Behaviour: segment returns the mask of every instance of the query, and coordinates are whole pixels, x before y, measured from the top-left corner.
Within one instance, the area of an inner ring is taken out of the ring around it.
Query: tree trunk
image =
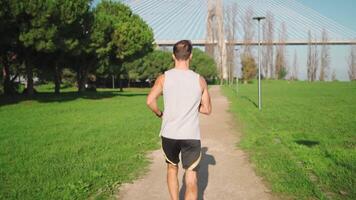
[[[61,79],[60,75],[61,77],[60,73],[61,73],[59,68],[57,64],[55,65],[54,76],[55,90],[55,94],[60,94],[60,87]]]
[[[78,93],[81,93],[85,91],[86,77],[87,77],[86,74],[87,74],[86,70],[81,68],[80,66],[79,69],[77,73],[77,79],[78,89]]]
[[[115,87],[115,77],[116,76],[112,75],[112,89],[116,88]]]
[[[13,89],[10,79],[10,71],[8,63],[4,60],[3,61],[3,69],[2,73],[3,71],[4,83],[3,81],[4,87],[4,94],[6,95],[10,95],[14,93]]]
[[[119,81],[120,92],[123,92],[123,88],[122,83],[121,75],[120,73],[118,77]]]
[[[34,87],[33,78],[33,69],[32,65],[27,62],[26,65],[26,70],[27,80],[27,84],[26,91],[28,96],[33,96],[34,92],[34,88],[32,87]]]

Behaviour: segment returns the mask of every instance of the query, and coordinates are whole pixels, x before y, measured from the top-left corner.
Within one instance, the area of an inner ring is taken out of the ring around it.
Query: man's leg
[[[186,170],[185,175],[186,192],[185,193],[185,200],[197,200],[198,196],[198,192],[197,177],[197,172],[192,170]]]
[[[178,166],[176,166],[172,164],[168,163],[167,166],[167,182],[170,195],[172,200],[178,200],[179,196],[179,190],[178,173]]]
[[[185,140],[181,142],[182,149],[181,153],[182,157],[182,164],[184,169],[186,169],[185,172],[185,183],[186,185],[185,200],[197,200],[198,196],[197,172],[199,163],[200,163],[201,157],[201,144],[200,140]]]

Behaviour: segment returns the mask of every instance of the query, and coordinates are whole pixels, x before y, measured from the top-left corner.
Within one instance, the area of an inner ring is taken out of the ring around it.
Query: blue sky
[[[333,20],[338,23],[356,32],[356,12],[354,11],[356,7],[356,0],[295,0],[298,2],[314,10],[328,18]],[[347,59],[349,52],[350,46],[330,46],[330,54],[331,60],[329,74],[335,71],[339,80],[348,80],[347,72],[348,68]],[[298,55],[298,69],[299,78],[303,79],[307,78],[306,77],[307,46],[288,46],[287,51],[287,55],[288,65],[291,66],[293,61],[293,56],[295,50]],[[94,0],[95,4],[101,1],[99,0]],[[143,1],[153,1],[151,0],[140,0]]]
[[[296,0],[307,6],[317,11],[323,15],[355,31],[356,31],[356,14],[355,10],[356,6],[356,0]]]
[[[311,8],[323,15],[329,18],[346,27],[356,31],[356,14],[355,10],[356,6],[356,0],[296,0],[302,3],[302,4]],[[330,46],[331,59],[330,68],[330,74],[334,69],[336,72],[338,80],[348,80],[347,72],[348,68],[347,59],[349,52],[349,46]],[[299,47],[290,48],[289,53],[290,57],[289,61],[292,62],[292,56],[295,49],[297,51],[300,58],[299,66],[302,70],[299,70],[299,76],[306,78],[306,52],[305,48]]]
[[[356,14],[355,10],[356,6],[356,0],[296,0],[307,6],[319,12],[329,18],[355,31],[356,31]],[[101,1],[99,0],[94,0],[94,4],[96,4]]]

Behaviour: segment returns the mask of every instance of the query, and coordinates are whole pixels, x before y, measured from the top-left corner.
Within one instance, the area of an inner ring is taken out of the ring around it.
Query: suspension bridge
[[[282,42],[278,41],[274,41],[271,43],[263,41],[261,41],[260,45],[271,45],[269,44],[276,45],[294,45],[292,46],[299,45],[309,45],[307,44],[316,45],[325,45],[323,44],[332,45],[356,45],[356,40],[330,40],[325,42],[321,41],[309,41],[311,42],[304,40],[288,40],[290,41]],[[196,46],[202,46],[211,45],[211,44],[215,45],[219,42],[215,41],[213,42],[209,42],[205,40],[191,40],[192,44]],[[172,46],[178,41],[176,40],[156,40],[155,43],[160,46]],[[241,40],[241,41],[236,40],[232,41],[225,40],[225,43],[229,44],[233,44],[237,46],[240,46],[245,45],[245,42]],[[255,46],[259,44],[259,42],[257,41],[248,42],[250,46],[251,45]]]
[[[122,2],[128,5],[135,13],[139,15],[147,22],[154,32],[155,44],[161,47],[172,47],[176,41],[183,39],[189,39],[194,46],[204,47],[208,54],[213,55],[217,62],[218,68],[225,79],[229,73],[227,68],[228,62],[235,63],[233,70],[237,77],[241,67],[239,63],[234,61],[228,61],[227,54],[227,46],[234,46],[235,50],[249,46],[257,46],[259,42],[258,37],[258,25],[257,21],[253,21],[253,17],[260,16],[265,16],[266,20],[261,21],[262,34],[260,42],[262,46],[275,46],[284,45],[294,48],[312,45],[316,46],[321,45],[335,46],[335,50],[332,54],[338,57],[333,64],[341,80],[347,80],[347,73],[345,57],[347,57],[346,52],[342,55],[336,50],[339,46],[345,50],[347,46],[356,45],[356,31],[341,24],[311,8],[303,4],[298,0],[122,0]],[[234,28],[229,27],[229,13],[234,16],[235,24]],[[246,40],[246,25],[251,28],[250,33],[249,40]],[[306,77],[304,70],[300,70],[302,79]],[[323,41],[323,32],[326,32],[327,39]],[[213,20],[215,20],[213,26],[216,30],[211,29]],[[305,55],[302,50],[297,53]],[[271,33],[267,32],[270,25]],[[215,9],[212,15],[212,7]],[[284,34],[283,40],[280,38]]]
[[[288,38],[284,45],[308,45],[308,32],[310,31],[313,37],[321,38],[321,34],[324,28],[328,33],[329,40],[326,43],[330,45],[345,45],[356,44],[356,31],[344,26],[295,0],[222,0],[223,9],[230,8],[235,2],[237,5],[236,13],[237,27],[234,44],[239,45],[244,45],[243,39],[244,35],[242,26],[245,20],[242,16],[249,10],[252,10],[254,16],[266,16],[268,12],[273,14],[274,24],[274,37],[273,45],[279,45],[278,34],[282,31],[280,26],[283,22],[286,26]],[[194,45],[201,46],[209,43],[206,39],[207,34],[206,30],[208,13],[208,0],[152,0],[148,1],[140,0],[124,0],[123,2],[130,6],[134,12],[138,14],[152,27],[155,34],[156,44],[164,46],[170,46],[176,41],[185,38],[190,39]],[[254,41],[249,43],[254,46],[258,43],[256,30],[254,36]],[[319,41],[312,41],[312,44],[325,44],[325,42]]]

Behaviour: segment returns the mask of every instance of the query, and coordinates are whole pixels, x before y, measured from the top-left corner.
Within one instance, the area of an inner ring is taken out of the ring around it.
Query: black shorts
[[[179,153],[181,153],[182,165],[184,169],[196,171],[201,158],[201,144],[200,140],[181,140],[171,139],[163,137],[161,137],[162,139],[162,148],[163,152],[165,155],[166,162],[174,165],[177,166],[180,160],[179,157]]]

